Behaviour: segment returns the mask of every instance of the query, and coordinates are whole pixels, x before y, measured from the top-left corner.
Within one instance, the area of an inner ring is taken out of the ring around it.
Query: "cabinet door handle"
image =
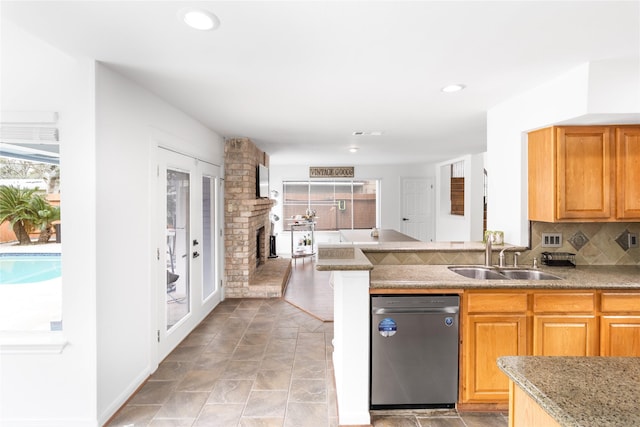
[[[409,218],[404,218],[403,216],[402,221],[409,221]]]

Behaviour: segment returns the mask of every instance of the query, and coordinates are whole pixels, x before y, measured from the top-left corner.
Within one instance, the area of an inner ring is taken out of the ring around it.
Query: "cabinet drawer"
[[[606,313],[621,312],[640,312],[640,294],[636,293],[609,293],[605,292],[602,293],[601,306],[601,311]]]
[[[539,313],[562,313],[585,312],[593,312],[595,309],[595,293],[591,292],[582,292],[580,293],[538,293],[534,294],[534,312]]]
[[[468,313],[521,313],[527,311],[527,293],[466,293]]]

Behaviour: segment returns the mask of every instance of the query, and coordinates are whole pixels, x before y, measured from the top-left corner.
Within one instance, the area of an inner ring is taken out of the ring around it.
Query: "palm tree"
[[[11,224],[13,230],[20,245],[32,244],[28,233],[34,229],[34,224],[39,222],[38,213],[33,210],[30,202],[35,191],[30,189],[21,189],[17,187],[9,186],[0,186],[0,223],[7,221]]]
[[[54,231],[52,223],[60,219],[60,211],[59,207],[52,206],[47,200],[38,194],[34,194],[30,201],[31,211],[37,213],[38,218],[34,225],[39,226],[40,230],[40,234],[38,239],[38,243],[47,243],[50,239]]]

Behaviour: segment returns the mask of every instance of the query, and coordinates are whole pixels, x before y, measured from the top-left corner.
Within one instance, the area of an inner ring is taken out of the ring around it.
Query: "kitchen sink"
[[[508,279],[523,280],[562,280],[562,278],[558,276],[538,270],[520,269],[499,269],[491,267],[481,266],[453,266],[448,267],[451,271],[468,278],[486,280],[504,280]]]
[[[489,267],[463,266],[465,267],[449,267],[450,270],[467,278],[491,280],[504,280],[508,278],[493,269]]]
[[[530,280],[561,280],[561,277],[548,273],[537,270],[517,269],[510,270],[500,270],[501,274],[511,279]]]

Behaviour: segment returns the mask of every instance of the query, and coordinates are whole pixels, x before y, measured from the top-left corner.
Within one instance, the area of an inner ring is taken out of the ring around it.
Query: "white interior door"
[[[433,241],[435,237],[434,222],[435,224],[434,203],[434,182],[433,178],[401,178],[401,232],[407,235],[426,242]]]
[[[221,226],[219,205],[222,201],[220,167],[159,147],[158,181],[159,185],[158,209],[160,221],[158,228],[158,287],[158,338],[159,348],[158,355],[160,361],[178,345],[221,300],[221,258],[218,253]]]

